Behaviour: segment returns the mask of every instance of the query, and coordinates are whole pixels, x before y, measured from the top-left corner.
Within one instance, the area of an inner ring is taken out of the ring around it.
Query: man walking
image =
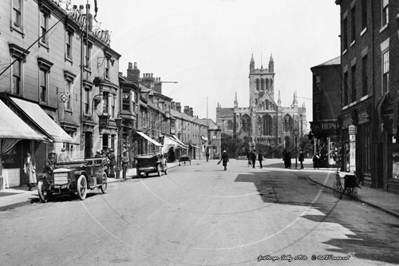
[[[258,155],[259,165],[260,163],[260,168],[263,168],[262,164],[263,158],[263,156],[262,151],[259,151]]]
[[[251,154],[252,165],[254,169],[255,168],[256,156],[257,158],[256,154],[256,150],[253,150]]]
[[[228,170],[227,169],[227,162],[229,162],[229,159],[226,151],[224,150],[222,153],[222,155],[220,161],[218,163],[219,165],[221,161],[223,161],[224,171]]]
[[[126,179],[126,174],[128,166],[129,160],[128,155],[127,157],[127,153],[128,152],[124,151],[121,159],[122,163],[123,177],[123,179]]]
[[[302,167],[299,169],[304,169],[303,165],[304,157],[303,152],[304,151],[300,150],[299,159],[301,166]]]

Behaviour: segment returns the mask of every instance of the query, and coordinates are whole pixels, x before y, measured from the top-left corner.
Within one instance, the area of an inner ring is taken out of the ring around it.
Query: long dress
[[[32,156],[30,157],[26,157],[25,159],[24,168],[24,172],[28,178],[29,180],[29,184],[35,184],[37,183],[36,174],[35,172],[36,166],[34,158]]]

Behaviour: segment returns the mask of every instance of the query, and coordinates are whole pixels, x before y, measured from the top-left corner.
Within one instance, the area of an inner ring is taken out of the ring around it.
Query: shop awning
[[[25,114],[31,121],[33,123],[41,129],[45,133],[55,142],[60,143],[64,143],[79,144],[74,141],[70,135],[69,135],[53,120],[50,117],[38,104],[26,101],[21,99],[10,97],[11,101],[15,104],[17,108]]]
[[[172,135],[172,137],[182,148],[187,149],[188,149],[187,145],[186,145],[182,142],[174,135]]]
[[[138,131],[135,132],[152,143],[156,146],[160,147],[163,145],[158,142],[154,140],[142,132]]]
[[[45,138],[44,136],[36,132],[24,122],[10,109],[7,106],[4,102],[0,100],[0,139],[27,139],[43,141]]]

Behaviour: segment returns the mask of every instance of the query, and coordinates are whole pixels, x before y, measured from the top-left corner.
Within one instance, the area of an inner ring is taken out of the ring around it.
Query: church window
[[[269,86],[270,82],[269,84],[270,80],[268,79],[266,79],[266,90],[269,91],[270,90]]]
[[[262,121],[263,129],[262,131],[263,135],[268,135],[268,136],[272,135],[273,123],[273,121],[270,115],[264,115]]]
[[[262,79],[261,80],[261,90],[264,91],[264,81],[266,80]]]
[[[269,102],[270,101],[266,100],[266,110],[269,110]]]
[[[259,79],[256,79],[256,90],[259,90]]]
[[[233,128],[233,122],[230,120],[227,121],[227,126],[228,130],[232,130]]]
[[[242,123],[242,130],[245,132],[249,132],[250,130],[250,118],[246,115],[245,114],[242,118],[241,125]]]
[[[292,125],[293,123],[292,118],[291,116],[287,114],[284,118],[283,123],[285,133],[286,132],[292,131]]]

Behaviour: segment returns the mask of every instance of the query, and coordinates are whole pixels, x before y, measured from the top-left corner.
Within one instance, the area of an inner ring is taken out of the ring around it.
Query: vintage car
[[[67,194],[73,195],[77,192],[79,199],[84,200],[86,197],[88,188],[92,190],[98,187],[104,195],[107,191],[107,175],[105,171],[105,163],[103,158],[95,158],[91,159],[87,159],[61,163],[57,163],[55,168],[51,174],[40,174],[38,180],[37,187],[40,200],[44,203],[47,202],[50,197],[54,195]]]
[[[158,154],[145,154],[143,155],[137,155],[135,158],[136,167],[137,171],[137,176],[140,177],[142,173],[143,174],[147,175],[148,177],[149,173],[157,173],[159,177],[163,171],[167,176],[167,169],[166,160],[162,155]]]

